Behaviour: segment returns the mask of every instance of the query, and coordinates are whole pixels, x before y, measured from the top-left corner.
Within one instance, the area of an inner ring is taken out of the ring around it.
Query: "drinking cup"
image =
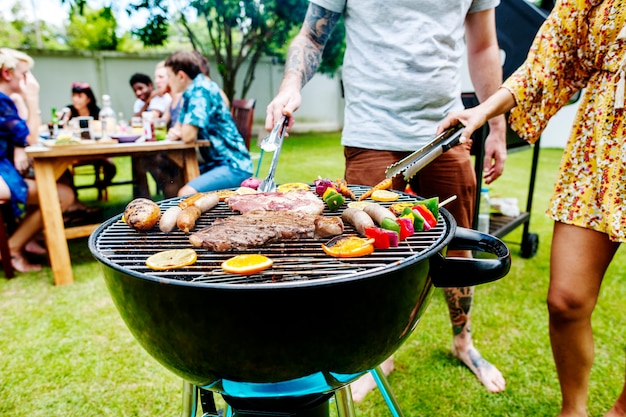
[[[158,118],[154,120],[154,134],[155,138],[157,141],[164,140],[166,139],[167,133],[167,125],[165,120],[160,118]]]
[[[143,133],[143,122],[141,117],[132,117],[131,120],[131,132],[134,134],[142,135]]]
[[[89,116],[81,116],[74,119],[77,121],[79,136],[82,139],[95,139],[93,131],[92,132],[93,126],[93,117]]]

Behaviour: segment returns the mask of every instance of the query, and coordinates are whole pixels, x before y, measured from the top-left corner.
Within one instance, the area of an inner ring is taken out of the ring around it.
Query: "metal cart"
[[[524,61],[537,31],[547,16],[553,5],[552,1],[545,0],[542,7],[538,7],[525,0],[502,0],[500,5],[496,9],[496,26],[499,45],[504,52],[503,75],[505,79],[513,73]],[[527,150],[532,147],[532,159],[526,210],[516,217],[512,217],[496,214],[490,215],[490,234],[501,238],[523,224],[524,229],[521,242],[521,256],[525,258],[531,258],[537,253],[539,238],[537,234],[529,232],[529,226],[540,146],[540,139],[532,146],[520,138],[507,126],[507,152]],[[475,155],[475,170],[478,190],[482,189],[482,162],[484,155],[484,143],[489,131],[487,124],[474,134],[472,154]],[[465,107],[472,107],[478,104],[478,99],[474,93],[463,93],[463,100]],[[478,223],[478,211],[480,195],[477,192],[476,199],[474,222],[475,228]]]

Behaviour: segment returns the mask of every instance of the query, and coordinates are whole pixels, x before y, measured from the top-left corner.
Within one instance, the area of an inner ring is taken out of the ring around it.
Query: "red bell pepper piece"
[[[373,246],[377,249],[387,249],[390,247],[389,236],[386,230],[378,227],[369,227],[365,229],[365,233],[367,237],[374,240]]]
[[[428,224],[429,228],[429,229],[436,226],[437,224],[437,220],[427,207],[423,205],[417,205],[413,207],[413,210],[418,212],[424,219],[425,220],[425,224]]]
[[[403,240],[410,236],[414,235],[414,227],[412,219],[408,217],[400,217],[396,219],[397,222],[400,226],[400,240]]]

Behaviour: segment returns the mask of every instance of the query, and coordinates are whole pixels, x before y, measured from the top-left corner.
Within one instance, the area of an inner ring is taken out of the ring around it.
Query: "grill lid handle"
[[[492,259],[468,258],[446,258],[439,253],[429,258],[431,279],[435,287],[464,287],[478,285],[494,281],[503,277],[509,272],[511,265],[511,255],[507,246],[497,237],[470,229],[457,227],[453,238],[446,249],[451,250],[473,250],[493,254],[498,258]]]

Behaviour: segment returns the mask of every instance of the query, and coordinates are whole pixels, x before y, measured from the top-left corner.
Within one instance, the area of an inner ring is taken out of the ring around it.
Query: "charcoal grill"
[[[235,253],[216,253],[197,248],[198,260],[194,265],[174,271],[153,271],[144,266],[147,257],[161,250],[190,247],[188,236],[179,231],[165,234],[155,229],[147,233],[136,232],[122,222],[120,214],[102,224],[89,238],[89,247],[96,259],[103,264],[106,284],[122,317],[137,340],[156,360],[189,383],[220,393],[236,409],[264,413],[291,414],[319,408],[335,392],[376,366],[393,353],[412,332],[428,304],[434,286],[467,286],[492,281],[506,275],[510,266],[510,255],[506,246],[496,237],[458,227],[446,209],[441,209],[438,225],[427,232],[418,232],[395,247],[360,258],[331,258],[322,251],[321,245],[326,240],[310,239],[273,243],[265,247],[240,251],[236,253],[261,253],[275,260],[272,268],[250,276],[227,274],[219,266]],[[235,215],[223,202],[202,215],[196,225],[196,231],[208,226],[217,218]],[[487,259],[445,259],[447,248],[478,250],[496,255]],[[162,210],[179,203],[179,198],[160,202]],[[358,196],[366,187],[350,186]],[[400,201],[408,201],[416,198],[402,193]],[[356,233],[347,223],[345,233]],[[323,215],[341,215],[326,211]]]

